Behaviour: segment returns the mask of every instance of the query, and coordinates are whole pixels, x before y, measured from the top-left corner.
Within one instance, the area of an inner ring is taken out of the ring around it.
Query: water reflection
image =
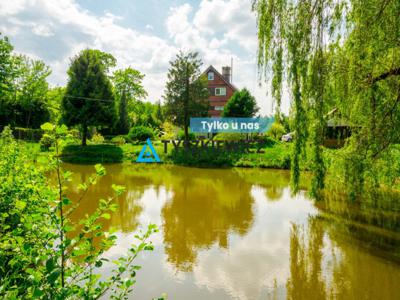
[[[400,293],[397,286],[400,281],[400,268],[397,259],[400,255],[400,212],[396,195],[379,197],[375,195],[361,203],[350,204],[337,194],[326,195],[324,201],[315,204],[308,200],[305,191],[296,196],[291,195],[289,187],[289,173],[285,171],[250,169],[212,170],[171,166],[123,165],[106,165],[107,173],[88,193],[73,218],[78,219],[94,210],[99,200],[111,194],[111,183],[127,186],[127,192],[118,199],[119,211],[109,220],[104,220],[104,228],[115,227],[119,230],[118,247],[106,254],[111,257],[122,254],[125,248],[133,241],[132,236],[134,231],[150,222],[157,223],[161,230],[155,238],[156,250],[141,258],[140,264],[144,266],[140,273],[135,291],[136,299],[150,299],[166,292],[171,299],[400,299]],[[87,180],[94,170],[91,166],[64,165],[74,173],[73,182],[78,183]],[[75,202],[79,197],[79,192],[72,188],[70,193]]]
[[[208,248],[216,242],[220,248],[228,248],[228,238],[230,234],[237,233],[242,236],[247,233],[253,221],[252,205],[254,201],[251,195],[251,184],[241,180],[235,172],[213,171],[201,169],[193,169],[190,177],[181,177],[178,185],[174,187],[173,197],[165,204],[162,210],[165,251],[168,255],[168,259],[179,271],[190,271],[196,260],[196,254],[200,248]]]

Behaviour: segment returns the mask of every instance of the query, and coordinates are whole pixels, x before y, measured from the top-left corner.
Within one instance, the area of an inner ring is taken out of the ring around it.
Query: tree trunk
[[[82,132],[83,130],[82,135],[82,146],[87,146],[87,140],[88,128],[86,124],[84,124],[82,129],[83,129]]]
[[[184,144],[186,148],[188,145],[189,137],[188,126],[189,128],[188,119],[188,114],[189,96],[189,75],[188,64],[186,64],[186,92],[184,106]]]

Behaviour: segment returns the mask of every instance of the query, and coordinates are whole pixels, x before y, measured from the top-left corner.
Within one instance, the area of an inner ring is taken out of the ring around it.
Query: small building
[[[232,80],[231,67],[227,66],[222,68],[222,75],[212,65],[207,68],[203,74],[207,75],[208,83],[208,87],[210,95],[209,100],[210,104],[210,108],[209,113],[211,117],[220,117],[225,106],[228,101],[236,91],[236,87],[232,84]]]
[[[331,148],[339,148],[344,146],[345,140],[351,136],[353,130],[359,128],[359,126],[355,126],[351,124],[347,121],[343,119],[341,114],[337,108],[333,108],[331,111],[326,114],[325,118],[327,119],[326,124],[325,137],[324,146]]]

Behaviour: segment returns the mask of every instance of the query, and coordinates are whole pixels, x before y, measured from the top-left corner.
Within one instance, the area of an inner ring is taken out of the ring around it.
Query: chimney
[[[223,66],[225,67],[222,67],[222,75],[225,79],[227,81],[230,83],[231,79],[231,67],[227,66]]]

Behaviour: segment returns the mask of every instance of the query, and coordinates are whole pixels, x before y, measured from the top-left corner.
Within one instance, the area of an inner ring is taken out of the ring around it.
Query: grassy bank
[[[164,153],[164,146],[159,140],[152,143],[156,151],[160,158],[162,163],[169,164],[204,167],[254,167],[267,168],[288,169],[290,166],[290,154],[291,144],[281,143],[276,143],[262,148],[263,153],[248,153],[209,149],[186,151],[181,148],[176,150],[170,145],[167,153]],[[89,145],[85,147],[78,145],[67,145],[62,151],[61,157],[64,162],[83,164],[136,162],[143,145],[126,144],[122,145],[100,144],[98,145]],[[27,143],[27,145],[39,160],[47,155],[46,152],[40,152],[38,145],[34,143]],[[250,151],[256,152],[257,148]]]

